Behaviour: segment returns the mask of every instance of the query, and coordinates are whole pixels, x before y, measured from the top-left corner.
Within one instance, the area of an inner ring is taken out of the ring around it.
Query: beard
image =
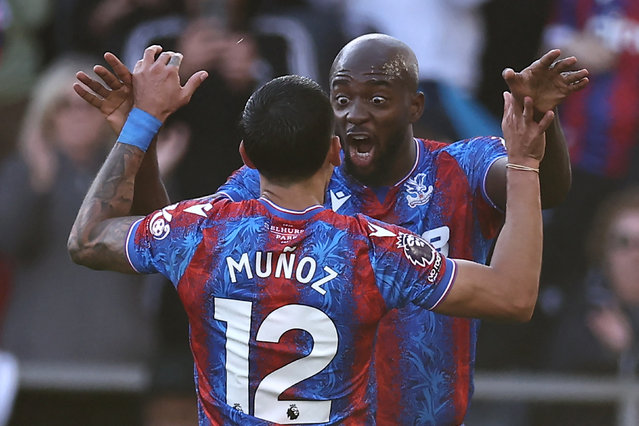
[[[380,186],[389,186],[395,184],[393,180],[394,165],[402,149],[402,144],[390,142],[383,147],[378,145],[369,165],[365,167],[361,167],[355,164],[348,149],[344,149],[344,162],[345,168],[348,174],[356,179],[361,183],[367,186],[373,187]]]

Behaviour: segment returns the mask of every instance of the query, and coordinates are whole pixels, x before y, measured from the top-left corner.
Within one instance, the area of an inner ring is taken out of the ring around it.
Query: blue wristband
[[[118,142],[135,146],[145,152],[162,125],[162,122],[150,114],[138,108],[133,108],[130,112],[126,121],[117,140]]]

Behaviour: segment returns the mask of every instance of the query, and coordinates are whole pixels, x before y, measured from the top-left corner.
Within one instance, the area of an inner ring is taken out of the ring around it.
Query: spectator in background
[[[545,31],[545,44],[562,49],[563,55],[578,55],[580,62],[590,70],[590,84],[586,89],[567,100],[561,107],[562,122],[571,156],[573,176],[572,187],[565,202],[553,212],[547,226],[544,263],[543,282],[565,290],[581,281],[587,265],[584,248],[584,236],[592,226],[592,217],[600,202],[624,184],[630,173],[632,153],[639,143],[639,33],[639,9],[636,2],[617,0],[594,2],[590,0],[560,0],[555,3],[554,17]]]
[[[17,151],[0,164],[0,252],[11,256],[15,264],[14,283],[2,329],[2,345],[14,354],[26,369],[31,363],[54,370],[59,365],[90,363],[146,363],[153,340],[151,317],[142,307],[144,288],[138,277],[120,275],[106,272],[96,273],[71,263],[65,248],[68,234],[75,212],[110,146],[112,137],[101,114],[77,96],[72,89],[76,70],[90,70],[95,59],[77,58],[61,58],[44,72],[34,89],[23,123]],[[82,419],[83,424],[132,424],[139,415],[136,399],[127,397],[114,406],[107,405],[107,397],[91,400],[61,396],[53,402],[56,394],[32,395],[37,401],[37,411],[29,402],[29,394],[20,393],[15,409],[16,424],[61,424],[69,419]]]
[[[370,32],[381,32],[402,40],[414,50],[420,64],[420,89],[425,95],[425,109],[421,119],[416,125],[416,135],[449,142],[481,135],[500,135],[499,121],[473,98],[479,82],[480,61],[484,45],[484,24],[480,6],[488,0],[398,0],[391,2],[384,0],[347,0],[344,4],[350,35],[356,36]]]
[[[50,20],[51,0],[7,0],[8,8],[1,8],[2,19],[9,18],[5,23],[2,47],[2,59],[0,63],[0,159],[6,156],[13,149],[19,124],[27,104],[30,91],[44,63],[44,55],[40,33]]]
[[[564,373],[602,374],[615,375],[626,378],[637,377],[639,361],[639,187],[635,186],[615,193],[602,203],[596,213],[587,238],[588,258],[588,271],[582,286],[571,294],[570,302],[562,314],[547,356],[546,366],[553,370]],[[537,420],[538,424],[551,425],[577,424],[582,425],[603,425],[615,424],[615,407],[611,404],[585,404],[578,407],[552,407],[537,411],[545,416]]]
[[[200,1],[186,0],[184,14],[172,14],[144,21],[134,28],[127,38],[123,50],[123,61],[131,70],[147,46],[160,43],[165,49],[179,51],[185,56],[179,71],[183,77],[203,68],[210,76],[195,94],[190,103],[171,118],[171,122],[179,121],[187,124],[192,133],[188,154],[175,170],[174,179],[177,198],[191,198],[208,194],[225,181],[227,176],[242,164],[235,145],[239,137],[236,127],[227,123],[236,123],[248,97],[257,86],[278,75],[299,74],[326,83],[331,62],[345,41],[340,29],[339,15],[327,6],[308,1],[231,0],[227,2],[215,0]],[[203,177],[200,171],[204,166],[210,171]]]
[[[54,0],[55,6],[49,46],[52,54],[57,55],[70,52],[82,52],[87,54],[96,55],[108,50],[120,54],[125,40],[132,29],[140,23],[157,17],[185,13],[185,0]]]
[[[197,70],[206,70],[210,76],[193,98],[191,104],[173,117],[169,124],[180,123],[188,128],[190,140],[186,155],[178,165],[173,175],[173,191],[177,198],[189,198],[205,195],[226,179],[229,174],[242,164],[236,146],[238,135],[236,127],[227,125],[238,121],[243,106],[257,84],[271,77],[267,67],[264,69],[254,38],[250,33],[235,31],[227,20],[230,15],[230,10],[206,7],[206,2],[186,1],[185,13],[156,16],[139,23],[128,35],[123,46],[124,60],[131,70],[148,45],[161,43],[168,50],[174,50],[185,54],[181,69],[181,75],[190,74]],[[205,167],[210,172],[203,176],[201,170]]]

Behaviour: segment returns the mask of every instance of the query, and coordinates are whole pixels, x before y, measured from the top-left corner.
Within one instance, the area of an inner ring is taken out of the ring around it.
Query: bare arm
[[[103,56],[113,70],[113,73],[103,66],[97,64],[94,68],[95,73],[103,80],[106,86],[95,80],[83,72],[78,72],[76,76],[81,83],[74,83],[74,89],[77,94],[90,104],[101,111],[107,121],[116,134],[119,134],[133,105],[133,77],[128,68],[113,54],[108,52]],[[154,141],[146,152],[135,180],[135,187],[130,214],[145,215],[170,203],[169,197],[161,177],[158,163],[157,146],[157,141]]]
[[[504,70],[503,76],[516,100],[521,103],[525,96],[532,97],[535,107],[535,118],[540,119],[547,111],[554,110],[556,116],[556,107],[569,95],[586,87],[588,83],[588,69],[573,70],[577,62],[576,57],[570,57],[558,60],[561,53],[557,48],[548,52],[519,73],[509,68]],[[571,171],[569,155],[564,135],[559,121],[556,117],[554,121],[546,131],[546,152],[540,167],[540,180],[543,208],[554,207],[563,201],[571,185]],[[487,191],[492,200],[503,208],[506,204],[506,172],[505,167],[506,161],[502,160],[495,163],[489,172],[487,182]]]
[[[490,266],[457,259],[458,269],[455,282],[449,294],[436,310],[440,313],[475,317],[526,321],[530,319],[536,302],[541,266],[542,242],[542,216],[538,172],[507,168],[507,185],[508,197],[505,223],[498,238]],[[502,126],[508,149],[508,162],[537,169],[544,155],[545,142],[544,132],[554,117],[553,111],[547,112],[538,124],[533,120],[532,99],[525,99],[523,112],[509,93],[505,93],[505,105]]]
[[[132,211],[135,182],[144,158],[144,152],[136,146],[118,142],[111,151],[84,199],[72,228],[68,242],[68,249],[74,262],[96,269],[105,269],[126,272],[133,272],[126,257],[125,250],[126,235],[130,226],[139,217],[129,216]],[[173,111],[187,103],[195,90],[206,77],[206,72],[198,72],[189,79],[183,88],[180,84],[177,65],[170,63],[170,58],[177,55],[165,51],[155,61],[153,57],[162,49],[158,46],[152,46],[146,49],[143,59],[137,63],[134,73],[134,106],[152,115],[163,123]]]
[[[135,175],[143,160],[144,154],[140,149],[126,144],[116,143],[89,190],[81,206],[71,231],[68,242],[68,249],[74,262],[96,269],[105,269],[123,272],[134,272],[128,262],[125,252],[125,241],[130,225],[140,217],[128,216],[132,206]]]

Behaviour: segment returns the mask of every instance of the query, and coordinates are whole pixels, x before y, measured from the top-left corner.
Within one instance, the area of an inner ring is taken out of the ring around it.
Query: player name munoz
[[[247,279],[253,279],[255,275],[259,278],[266,278],[270,276],[277,278],[283,277],[287,279],[294,279],[303,284],[310,283],[311,287],[322,295],[326,294],[326,290],[321,286],[335,278],[339,275],[327,265],[322,268],[325,273],[320,277],[315,277],[318,267],[317,261],[313,257],[307,256],[298,258],[294,252],[295,248],[287,247],[281,252],[275,253],[268,251],[258,251],[250,255],[247,253],[242,253],[239,259],[235,259],[230,256],[226,257],[228,272],[231,282],[237,283],[237,274],[244,274]]]

